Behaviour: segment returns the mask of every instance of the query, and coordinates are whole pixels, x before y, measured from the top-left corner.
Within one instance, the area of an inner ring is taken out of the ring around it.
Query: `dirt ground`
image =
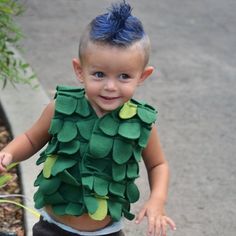
[[[168,0],[130,0],[134,13],[142,20],[145,28],[149,34],[152,42],[152,54],[150,63],[156,67],[156,71],[152,76],[139,90],[136,97],[144,99],[159,109],[159,119],[157,123],[162,142],[171,170],[171,180],[167,210],[170,216],[176,221],[177,231],[168,235],[183,236],[234,236],[236,231],[236,165],[235,161],[236,127],[236,30],[236,0],[202,0],[194,1],[184,0],[180,1]],[[85,26],[92,18],[106,9],[111,1],[77,0],[52,0],[48,1],[22,0],[26,5],[27,9],[24,15],[17,20],[22,28],[26,37],[23,42],[25,49],[25,58],[30,63],[47,93],[51,97],[57,84],[77,85],[71,64],[72,58],[77,56],[78,39]],[[134,223],[126,222],[126,230],[127,236],[144,235],[145,230],[145,222],[138,227]],[[148,187],[145,177],[145,172],[142,167],[142,176],[139,181],[142,192],[142,201],[133,208],[137,212],[147,196]]]

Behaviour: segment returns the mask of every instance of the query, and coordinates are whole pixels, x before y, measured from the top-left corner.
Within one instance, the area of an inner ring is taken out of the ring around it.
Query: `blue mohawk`
[[[132,16],[131,12],[132,10],[130,5],[124,1],[121,3],[112,5],[111,9],[108,9],[108,13],[103,14],[96,17],[91,23],[90,39],[93,41],[99,41],[107,43],[113,45],[123,46],[127,46],[143,38],[145,34],[141,21],[137,17]]]

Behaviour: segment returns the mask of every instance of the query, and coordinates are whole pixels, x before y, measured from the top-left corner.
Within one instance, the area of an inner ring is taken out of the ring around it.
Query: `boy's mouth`
[[[115,100],[121,98],[119,96],[115,97],[101,96],[100,96],[102,99],[110,101],[111,100]]]

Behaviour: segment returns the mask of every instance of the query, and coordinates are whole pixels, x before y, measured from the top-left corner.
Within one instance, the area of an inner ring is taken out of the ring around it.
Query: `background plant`
[[[29,64],[24,62],[17,54],[17,50],[21,51],[21,47],[19,46],[19,42],[23,36],[21,29],[17,25],[15,21],[16,17],[20,15],[24,12],[24,8],[22,4],[15,0],[0,0],[0,80],[2,83],[4,89],[8,81],[13,85],[13,86],[18,83],[28,84],[32,85],[32,80],[35,79],[35,75],[32,73],[28,73]]]

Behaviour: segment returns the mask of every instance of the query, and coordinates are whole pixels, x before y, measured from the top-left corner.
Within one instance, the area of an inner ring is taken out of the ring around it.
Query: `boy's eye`
[[[97,78],[103,78],[104,77],[104,73],[99,71],[97,73],[96,71],[93,75]]]
[[[127,74],[122,74],[118,77],[121,79],[126,80],[124,79],[129,79],[131,77]]]

